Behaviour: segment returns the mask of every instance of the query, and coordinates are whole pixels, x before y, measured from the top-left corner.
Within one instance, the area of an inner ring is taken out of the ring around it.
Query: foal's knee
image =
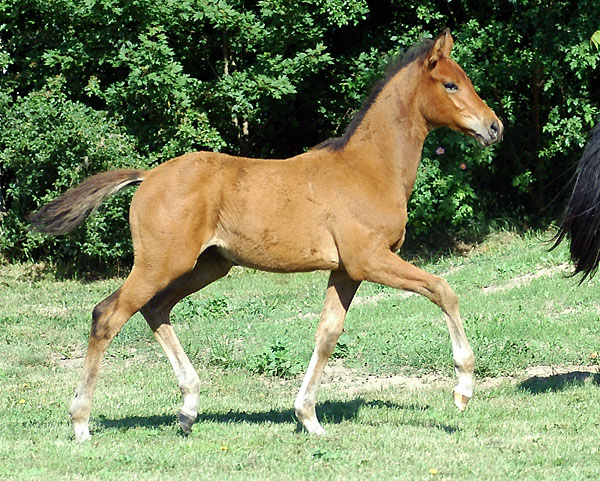
[[[434,276],[429,288],[431,292],[431,300],[447,312],[452,311],[458,308],[458,297],[447,281],[440,277]]]

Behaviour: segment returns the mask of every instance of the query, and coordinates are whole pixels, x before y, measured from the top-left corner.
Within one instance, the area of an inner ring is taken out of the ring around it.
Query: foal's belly
[[[274,272],[304,272],[318,270],[338,270],[341,266],[338,250],[332,238],[324,234],[305,232],[301,235],[297,232],[289,232],[283,233],[277,230],[267,229],[260,232],[260,235],[249,236],[247,232],[220,236],[214,240],[214,244],[221,255],[236,264],[256,269]]]

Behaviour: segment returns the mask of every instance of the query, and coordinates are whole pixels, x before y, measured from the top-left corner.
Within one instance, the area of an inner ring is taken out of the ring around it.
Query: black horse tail
[[[598,268],[600,260],[600,121],[595,127],[579,161],[575,177],[575,185],[568,204],[566,215],[554,240],[553,249],[567,236],[570,240],[570,256],[575,265],[574,275],[581,272],[583,275],[580,282],[594,275]]]

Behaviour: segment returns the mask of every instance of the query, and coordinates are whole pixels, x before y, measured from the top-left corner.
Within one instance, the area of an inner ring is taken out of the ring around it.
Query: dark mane
[[[360,110],[354,115],[343,136],[330,138],[313,147],[313,150],[326,149],[337,151],[344,148],[362,121],[366,113],[374,103],[378,96],[386,85],[400,70],[416,60],[424,57],[431,47],[434,42],[430,39],[425,39],[423,42],[411,48],[401,56],[391,60],[385,70],[384,77],[377,82],[364,102]]]

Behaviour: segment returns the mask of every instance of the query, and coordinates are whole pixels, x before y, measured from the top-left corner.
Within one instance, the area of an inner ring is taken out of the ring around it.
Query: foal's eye
[[[459,91],[458,90],[458,86],[453,82],[449,82],[444,84],[445,89],[449,92]]]

